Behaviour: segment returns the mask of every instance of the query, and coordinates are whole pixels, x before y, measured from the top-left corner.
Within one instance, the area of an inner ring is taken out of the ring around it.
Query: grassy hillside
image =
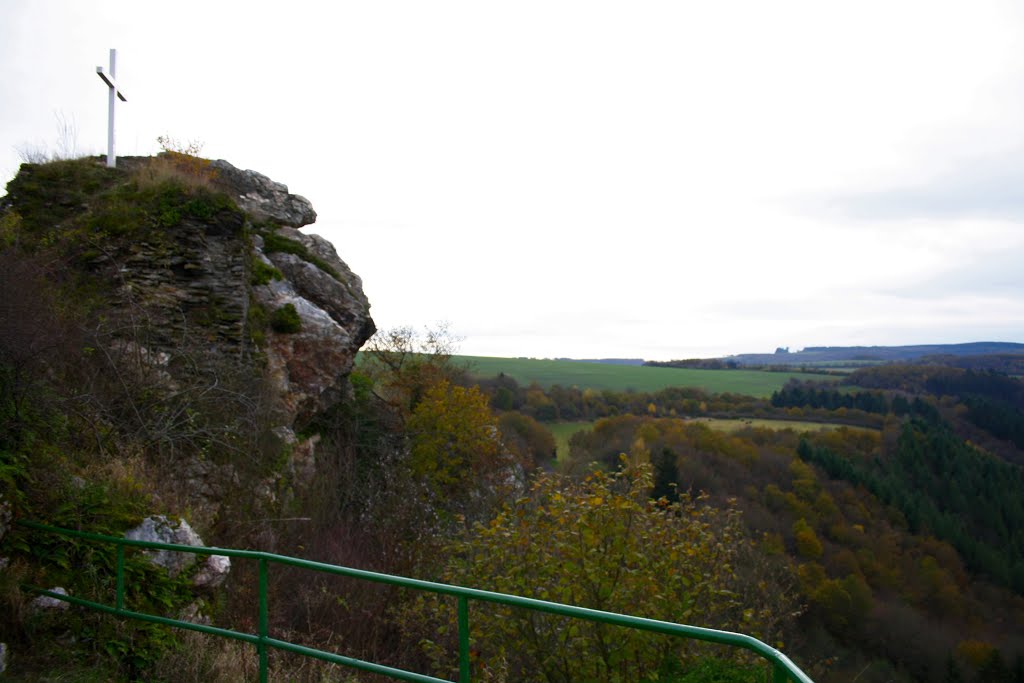
[[[570,361],[501,358],[472,356],[458,356],[453,360],[466,367],[474,377],[494,377],[503,372],[523,386],[535,382],[546,388],[558,384],[566,387],[575,386],[619,391],[630,390],[652,392],[671,387],[698,387],[710,393],[735,393],[766,398],[792,378],[806,379],[835,380],[835,377],[802,373],[771,372],[756,370],[713,370],[628,366]]]
[[[563,460],[568,458],[569,452],[569,441],[573,435],[579,431],[592,429],[593,423],[588,421],[574,421],[572,422],[566,422],[552,423],[545,425],[555,438],[558,460]]]

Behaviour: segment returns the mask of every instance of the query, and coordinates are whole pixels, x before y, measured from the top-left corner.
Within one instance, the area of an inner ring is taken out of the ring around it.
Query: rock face
[[[204,563],[193,579],[193,585],[202,588],[216,588],[223,584],[230,570],[230,558],[218,555],[210,555]]]
[[[203,541],[185,520],[174,522],[162,515],[146,517],[139,526],[126,532],[124,536],[130,540],[193,546],[204,546]],[[212,588],[222,584],[230,570],[230,557],[211,555],[204,558],[202,566],[192,581],[195,586]],[[202,556],[191,553],[166,550],[147,550],[146,553],[152,563],[164,568],[172,578],[195,564]]]
[[[254,234],[252,250],[259,263],[274,269],[282,276],[252,288],[253,298],[264,310],[274,312],[291,303],[300,318],[298,331],[270,334],[265,349],[269,374],[284,413],[285,433],[280,434],[290,446],[294,444],[294,433],[321,412],[345,396],[346,379],[354,364],[356,352],[375,331],[361,280],[338,255],[334,247],[319,235],[306,235],[295,228],[314,222],[317,215],[306,198],[288,193],[287,187],[251,170],[241,171],[222,159],[211,163],[216,172],[216,182],[230,192],[244,211],[254,219],[280,224],[266,235]],[[314,444],[306,442],[304,450],[311,458]]]
[[[282,278],[254,288],[255,300],[267,310],[274,311],[291,304],[302,321],[297,332],[273,335],[267,347],[267,358],[271,377],[291,422],[296,425],[306,424],[315,415],[341,399],[345,384],[338,381],[349,374],[355,362],[355,353],[376,329],[367,313],[369,305],[362,291],[361,281],[338,256],[330,244],[318,236],[304,234],[289,228],[278,228],[276,236],[302,246],[307,253],[314,255],[319,265],[310,262],[295,254],[277,251],[268,253],[263,240],[257,239],[256,249],[263,259],[283,274]]]
[[[170,158],[125,158],[116,170],[88,160],[54,165],[24,164],[0,203],[0,217],[13,211],[21,245],[58,245],[103,307],[91,313],[96,322],[92,332],[120,370],[135,372],[157,391],[177,392],[187,409],[199,409],[187,402],[207,387],[231,385],[236,397],[263,381],[249,404],[261,429],[273,435],[262,455],[273,460],[275,443],[293,459],[267,482],[266,491],[287,490],[272,478],[289,475],[300,486],[315,474],[317,440],[297,437],[319,415],[349,395],[348,378],[359,349],[375,330],[361,282],[326,239],[297,230],[317,219],[310,202],[258,172],[238,169],[224,160],[176,167]],[[217,459],[215,469],[202,457],[192,466],[185,462],[190,491],[212,490],[207,500],[220,497],[214,482],[190,482],[204,468],[229,484],[235,477],[230,463]],[[280,315],[291,316],[288,325],[277,324]],[[3,506],[0,500],[0,535],[3,530]]]
[[[108,264],[101,256],[98,265],[116,274],[121,282],[120,297],[125,304],[141,306],[154,324],[146,332],[158,346],[171,346],[184,337],[200,332],[212,341],[236,347],[244,345],[249,298],[247,287],[251,251],[244,239],[245,217],[240,213],[224,211],[208,220],[187,216],[160,236],[168,239],[142,239],[123,250],[111,251]]]
[[[255,171],[238,169],[225,160],[215,160],[209,165],[216,171],[216,182],[235,195],[240,207],[258,220],[271,220],[282,225],[298,228],[315,222],[316,214],[310,202],[303,197],[289,193],[287,186]]]

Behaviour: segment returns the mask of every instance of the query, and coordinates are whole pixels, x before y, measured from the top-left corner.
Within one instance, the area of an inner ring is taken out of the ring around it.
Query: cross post
[[[97,66],[97,73],[107,85],[109,90],[108,101],[108,138],[107,167],[112,168],[116,166],[115,145],[115,107],[116,99],[119,98],[123,101],[128,101],[118,87],[115,79],[116,69],[116,49],[110,49],[109,56],[109,73],[106,72],[102,66]]]

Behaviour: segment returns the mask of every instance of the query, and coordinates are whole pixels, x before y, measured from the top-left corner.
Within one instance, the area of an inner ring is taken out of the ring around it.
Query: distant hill
[[[679,367],[704,367],[709,362],[719,362],[726,366],[807,365],[834,363],[864,364],[873,363],[917,361],[932,358],[948,363],[951,358],[957,358],[1001,355],[1024,356],[1024,344],[1008,342],[971,342],[973,343],[893,346],[807,347],[800,351],[792,352],[781,350],[768,354],[739,354],[717,359],[671,361],[657,365]]]

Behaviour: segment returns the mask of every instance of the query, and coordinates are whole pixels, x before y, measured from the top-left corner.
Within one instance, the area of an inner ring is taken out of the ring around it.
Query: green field
[[[653,392],[670,387],[698,387],[710,393],[733,393],[766,398],[779,389],[790,379],[835,381],[839,378],[833,376],[793,372],[771,372],[759,370],[717,370],[617,365],[569,361],[501,358],[472,356],[457,356],[453,359],[457,364],[466,366],[473,377],[488,378],[503,373],[525,386],[535,382],[546,388],[556,384],[567,387],[591,388],[601,390]]]
[[[545,423],[544,426],[552,433],[555,438],[557,453],[557,459],[560,461],[567,459],[569,454],[569,441],[573,434],[579,431],[588,430],[592,427],[592,422],[580,421],[582,422],[569,422]]]

